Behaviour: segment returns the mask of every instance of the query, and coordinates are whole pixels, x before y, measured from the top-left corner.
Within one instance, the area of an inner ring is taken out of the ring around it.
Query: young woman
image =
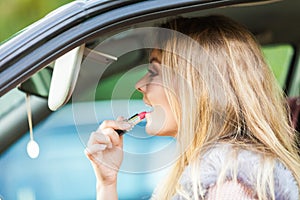
[[[154,192],[153,199],[282,199],[299,199],[300,171],[300,161],[296,146],[294,132],[290,125],[283,94],[264,59],[259,45],[249,31],[239,24],[223,16],[210,16],[190,19],[178,18],[163,25],[157,35],[157,48],[151,52],[148,72],[135,86],[142,93],[144,102],[153,107],[153,111],[146,115],[147,122],[146,130],[149,134],[175,137],[178,144],[180,155],[168,177]],[[119,118],[115,121],[109,120],[103,122],[97,131],[91,134],[86,153],[92,164],[97,178],[97,199],[117,199],[116,185],[118,172],[122,159],[122,138],[116,133],[115,129],[130,129],[131,125]]]

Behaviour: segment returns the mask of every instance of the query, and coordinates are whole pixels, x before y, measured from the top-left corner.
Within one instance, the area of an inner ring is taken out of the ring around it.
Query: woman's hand
[[[118,134],[115,130],[119,129],[124,130],[128,130],[132,127],[128,122],[124,121],[124,118],[118,118],[117,121],[109,120],[105,120],[99,127],[96,131],[91,133],[85,152],[86,156],[90,159],[97,179],[97,183],[99,187],[103,187],[112,185],[116,185],[117,177],[118,172],[123,159],[123,137],[118,135]]]

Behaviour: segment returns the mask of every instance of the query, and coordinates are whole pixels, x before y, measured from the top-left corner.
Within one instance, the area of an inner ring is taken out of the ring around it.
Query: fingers
[[[116,121],[125,121],[127,119],[121,116],[120,116],[118,117],[117,117]]]
[[[115,148],[122,148],[122,139],[117,136],[114,130],[106,129],[102,131],[100,131],[92,132],[89,139],[85,152],[86,156],[91,160],[96,163],[98,163],[99,159],[101,160],[102,154],[106,152],[103,151]]]
[[[99,131],[97,132],[92,132],[89,139],[87,146],[90,147],[93,145],[98,144],[102,144],[106,146],[104,147],[108,147],[111,148],[112,146],[112,144],[109,136],[104,134]]]
[[[107,148],[112,148],[113,146],[122,148],[123,144],[123,138],[119,136],[115,130],[117,129],[126,130],[131,128],[131,126],[128,122],[124,121],[124,117],[118,117],[117,121],[111,120],[106,120],[102,122],[102,123],[97,130],[97,131],[91,133],[89,140],[87,144],[87,148],[90,153],[94,153],[98,151],[102,151],[106,149]]]
[[[103,158],[103,152],[106,148],[107,150],[107,145],[103,144],[94,144],[92,145],[87,147],[84,151],[85,154],[87,158],[91,160],[92,162],[93,163],[97,165],[98,164],[105,163],[105,160]]]
[[[119,129],[122,130],[128,130],[132,128],[132,125],[129,123],[123,120],[125,119],[120,117],[116,120],[118,121],[111,120],[107,120],[103,121],[101,125],[99,126],[98,130],[103,130],[107,128],[111,128],[115,130]]]
[[[93,155],[97,153],[106,149],[107,147],[107,145],[103,144],[95,144],[90,146],[89,146],[84,150],[87,157],[93,160],[94,160],[94,159]]]

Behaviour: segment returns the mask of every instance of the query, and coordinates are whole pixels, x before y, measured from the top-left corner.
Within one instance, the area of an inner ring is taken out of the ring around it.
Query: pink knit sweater
[[[226,181],[225,183],[219,186],[213,186],[208,189],[207,195],[205,199],[208,200],[231,200],[235,199],[242,200],[255,200],[254,194],[252,190],[241,183],[234,181]]]
[[[258,172],[262,167],[260,161],[263,157],[259,154],[248,150],[239,149],[236,157],[232,157],[233,148],[231,144],[219,144],[212,148],[200,158],[199,175],[198,179],[200,180],[202,189],[204,192],[204,199],[209,200],[257,200],[255,186],[257,178]],[[294,177],[290,170],[285,167],[282,163],[277,160],[273,169],[275,198],[277,200],[299,200],[299,189]],[[190,196],[190,199],[194,199],[192,180],[196,174],[192,173],[192,167],[188,165],[183,172],[180,179],[180,184],[186,195]],[[224,166],[226,170],[225,175],[225,182],[221,184],[217,185],[217,181],[221,172],[223,172]],[[185,198],[179,194],[175,194],[171,200],[183,200]],[[237,181],[232,181],[234,180],[232,168],[233,168],[237,165],[236,178]],[[200,194],[196,194],[200,197]]]

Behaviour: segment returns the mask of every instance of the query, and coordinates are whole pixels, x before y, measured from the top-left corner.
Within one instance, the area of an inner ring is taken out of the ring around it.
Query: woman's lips
[[[146,122],[146,128],[148,125],[149,127],[152,122],[151,112],[147,112],[145,116]]]
[[[146,126],[150,124],[152,120],[151,119],[151,114],[154,110],[152,106],[148,104],[145,105],[150,109],[147,109],[145,116],[146,121],[146,123],[147,121]]]
[[[151,114],[154,110],[153,106],[145,99],[143,99],[144,102],[146,106],[147,107],[145,116],[146,122],[146,127],[150,126],[151,122],[152,124],[152,119]]]

